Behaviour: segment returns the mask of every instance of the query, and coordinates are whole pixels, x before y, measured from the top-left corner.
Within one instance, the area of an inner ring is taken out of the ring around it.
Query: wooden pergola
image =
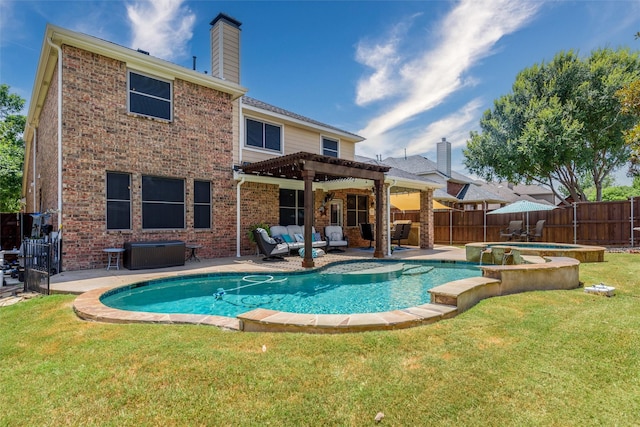
[[[377,231],[375,235],[375,248],[373,256],[377,258],[383,258],[385,253],[382,249],[383,211],[381,203],[385,173],[390,167],[348,160],[304,152],[296,153],[242,166],[241,168],[244,173],[278,178],[300,180],[304,180],[304,232],[305,254],[301,265],[306,268],[314,267],[314,262],[312,256],[312,230],[314,219],[314,211],[313,182],[324,182],[349,178],[355,178],[372,180],[374,184],[376,200],[375,226]]]

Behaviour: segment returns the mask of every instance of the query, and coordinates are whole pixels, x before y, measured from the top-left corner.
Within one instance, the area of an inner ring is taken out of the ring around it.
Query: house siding
[[[125,63],[74,47],[63,46],[63,268],[69,270],[104,267],[106,259],[102,249],[106,247],[121,247],[126,241],[179,239],[204,245],[199,253],[204,257],[229,256],[235,254],[235,217],[236,195],[232,169],[233,160],[232,103],[229,95],[177,79],[173,83],[173,122],[165,122],[127,113],[127,68]],[[142,230],[141,180],[143,175],[149,175],[185,179],[185,230]],[[56,121],[57,89],[53,83],[48,93],[38,129],[38,171],[42,176],[43,200],[41,210],[57,207],[57,184]],[[106,229],[106,175],[108,171],[131,173],[131,230],[113,231]],[[212,181],[212,229],[193,230],[193,179]]]

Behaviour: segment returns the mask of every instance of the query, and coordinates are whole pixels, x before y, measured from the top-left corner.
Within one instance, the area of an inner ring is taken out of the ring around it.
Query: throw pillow
[[[332,232],[330,236],[330,240],[335,241],[342,240],[342,234],[338,232]]]
[[[283,240],[287,243],[292,243],[293,241],[293,240],[290,235],[286,234],[283,234],[282,236]]]
[[[273,238],[276,242],[276,243],[280,244],[285,242],[284,241],[281,235],[276,235],[278,236],[273,236]]]
[[[304,238],[303,235],[299,234],[294,234],[294,236],[297,242],[304,242]]]
[[[320,233],[316,232],[317,233],[313,233],[313,241],[315,242],[323,240],[321,238],[321,237]]]

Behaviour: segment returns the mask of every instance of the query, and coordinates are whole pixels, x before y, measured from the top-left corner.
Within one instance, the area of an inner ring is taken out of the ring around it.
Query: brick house
[[[211,22],[212,69],[211,76],[93,37],[51,25],[46,28],[24,135],[26,143],[23,188],[26,212],[50,212],[54,230],[62,230],[63,242],[62,261],[64,270],[103,268],[106,262],[104,247],[120,247],[127,241],[181,240],[202,245],[199,255],[206,257],[225,257],[256,253],[246,234],[250,225],[261,221],[270,224],[303,223],[307,217],[320,232],[326,224],[342,225],[354,246],[359,244],[358,222],[375,222],[378,230],[376,256],[385,256],[388,245],[387,199],[390,191],[419,191],[426,207],[430,207],[433,190],[438,185],[418,177],[395,177],[380,165],[355,161],[355,145],[365,140],[359,136],[245,96],[247,89],[240,85],[240,22],[222,13]],[[433,247],[432,209],[425,209],[420,247]],[[315,164],[318,170],[301,170]]]

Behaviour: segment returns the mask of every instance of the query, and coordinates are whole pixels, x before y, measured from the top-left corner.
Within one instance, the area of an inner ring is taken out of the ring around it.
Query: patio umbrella
[[[521,200],[497,209],[486,214],[488,215],[495,214],[526,213],[526,223],[527,231],[529,228],[529,212],[536,211],[543,211],[552,210],[557,207],[554,205],[539,203],[526,200]]]

